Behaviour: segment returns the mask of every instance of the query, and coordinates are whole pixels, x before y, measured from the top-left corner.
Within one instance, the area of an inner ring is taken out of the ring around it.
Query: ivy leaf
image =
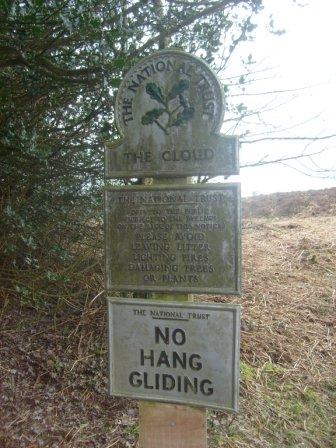
[[[175,98],[179,95],[183,93],[185,90],[189,88],[189,81],[184,79],[183,79],[178,82],[179,83],[174,84],[171,90],[168,95],[168,99],[170,100]]]
[[[119,69],[123,69],[126,63],[127,58],[117,58],[113,60],[113,65],[114,67]]]
[[[181,93],[179,96],[179,100],[181,105],[184,109],[189,107],[189,105],[187,101],[183,96]]]
[[[31,30],[33,36],[35,37],[39,37],[43,36],[44,32],[45,32],[43,28],[39,26],[34,25]]]
[[[152,123],[158,118],[165,112],[165,109],[161,108],[159,109],[153,109],[149,111],[142,117],[141,122],[143,125],[147,125]]]
[[[111,79],[110,82],[111,87],[119,87],[121,82],[121,79],[117,78],[113,78],[115,79]]]
[[[146,85],[146,90],[147,94],[149,94],[151,98],[155,100],[164,105],[165,105],[165,99],[161,89],[158,85],[153,82],[151,82]]]
[[[176,118],[174,122],[170,125],[173,126],[178,126],[188,121],[194,117],[194,113],[195,111],[194,107],[186,107],[182,112],[178,113]]]

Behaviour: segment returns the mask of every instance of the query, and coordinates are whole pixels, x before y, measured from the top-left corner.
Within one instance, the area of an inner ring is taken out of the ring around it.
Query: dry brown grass
[[[260,195],[244,199],[243,204],[244,215],[248,218],[273,217],[289,217],[300,216],[304,217],[315,216],[335,216],[336,212],[336,187],[331,189],[302,191],[291,193],[277,193],[266,195]]]
[[[224,302],[236,302],[242,305],[241,386],[240,413],[236,416],[209,411],[209,447],[254,448],[325,448],[336,447],[335,423],[336,385],[334,334],[335,328],[336,216],[295,217],[290,218],[261,218],[245,219],[243,229],[243,251],[244,293],[242,298],[200,296],[200,300],[212,300]],[[107,397],[107,359],[105,309],[103,296],[91,302],[92,290],[84,304],[72,299],[51,311],[20,307],[3,307],[2,314],[0,364],[0,448],[18,448],[53,447],[57,448],[104,447],[135,447],[137,438],[137,407],[134,401]],[[92,289],[98,287],[99,279],[93,275]],[[90,277],[84,280],[90,289]]]
[[[241,372],[241,409],[239,415],[231,420],[224,414],[216,413],[214,417],[218,422],[212,437],[212,446],[247,447],[336,447],[335,422],[336,363],[335,344],[336,303],[335,277],[336,269],[336,217],[323,217],[301,218],[297,217],[289,219],[262,219],[246,220],[244,224],[243,256],[244,264],[244,293],[242,298],[229,300],[242,304]]]

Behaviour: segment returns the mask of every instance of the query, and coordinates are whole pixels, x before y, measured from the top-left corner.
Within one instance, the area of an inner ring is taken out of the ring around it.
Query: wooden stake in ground
[[[176,404],[169,404],[139,401],[139,448],[206,448],[207,443],[206,409]],[[175,302],[192,301],[194,296],[190,294],[151,294],[150,298],[155,300]],[[162,179],[153,179],[153,185],[167,185],[167,187],[178,184],[181,185],[191,183],[191,178],[164,178]]]
[[[206,418],[205,409],[181,405],[157,403],[141,401],[139,404],[140,415],[139,436],[139,448],[205,448],[207,444],[206,439]]]

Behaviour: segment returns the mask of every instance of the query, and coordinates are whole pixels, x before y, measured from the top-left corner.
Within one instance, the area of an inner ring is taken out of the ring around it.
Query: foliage
[[[143,125],[146,125],[151,124],[156,121],[156,119],[160,117],[165,111],[166,110],[162,108],[160,109],[153,108],[155,109],[153,109],[149,111],[143,116],[141,121]]]
[[[183,79],[182,79],[172,87],[172,88],[168,95],[168,100],[170,100],[175,98],[178,96],[180,97],[180,101],[182,97],[182,94],[185,90],[189,88],[189,83],[187,80]]]
[[[157,101],[163,105],[166,105],[166,101],[162,92],[161,87],[157,85],[153,82],[151,82],[146,85],[146,91],[150,98]]]
[[[261,0],[182,1],[174,0],[165,3],[163,8],[160,1],[94,0],[46,1],[36,0],[0,0],[0,146],[1,164],[0,187],[1,209],[1,244],[4,257],[2,268],[39,269],[45,277],[55,263],[70,263],[77,252],[74,248],[79,240],[86,244],[96,244],[97,228],[88,224],[93,222],[99,223],[102,211],[103,161],[103,140],[118,138],[113,119],[114,96],[124,72],[142,57],[156,50],[163,39],[169,39],[172,46],[185,49],[211,61],[219,47],[224,32],[227,37],[232,30],[231,42],[237,41],[237,31],[242,40],[254,33],[250,17],[261,8]],[[178,126],[192,117],[193,111],[182,94],[187,86],[181,83],[173,87],[168,99],[179,98],[181,108],[171,125]],[[162,105],[164,100],[160,87],[147,85],[148,93]],[[163,114],[162,109],[156,109],[143,119],[149,123]]]
[[[159,109],[155,108],[145,113],[141,121],[143,125],[148,125],[154,123],[156,123],[161,130],[166,134],[168,134],[168,128],[175,126],[179,126],[193,118],[194,114],[194,108],[190,106],[187,100],[183,95],[184,91],[189,88],[189,81],[182,79],[175,83],[167,95],[163,94],[161,87],[153,82],[148,83],[146,86],[146,91],[151,98],[165,106]],[[168,115],[168,120],[164,123],[158,121],[158,118],[165,113]],[[178,96],[179,98],[178,106],[176,103],[170,108],[169,102]],[[183,111],[179,111],[181,107]]]

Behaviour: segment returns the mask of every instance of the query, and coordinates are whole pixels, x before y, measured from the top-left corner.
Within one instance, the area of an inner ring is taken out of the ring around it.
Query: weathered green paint
[[[106,142],[105,160],[106,177],[164,176],[181,177],[196,175],[230,175],[239,173],[238,140],[236,136],[225,136],[218,133],[222,120],[224,109],[224,99],[220,84],[216,76],[202,60],[180,51],[172,50],[165,50],[143,59],[127,73],[118,91],[115,110],[117,126],[122,137],[119,141]]]
[[[123,396],[156,401],[183,403],[231,411],[238,411],[240,305],[236,304],[181,303],[152,300],[108,298],[109,318],[109,387],[111,395]]]
[[[107,291],[127,290],[159,292],[214,293],[240,294],[240,193],[238,184],[208,184],[210,185],[164,186],[117,188],[106,190],[106,267]]]

